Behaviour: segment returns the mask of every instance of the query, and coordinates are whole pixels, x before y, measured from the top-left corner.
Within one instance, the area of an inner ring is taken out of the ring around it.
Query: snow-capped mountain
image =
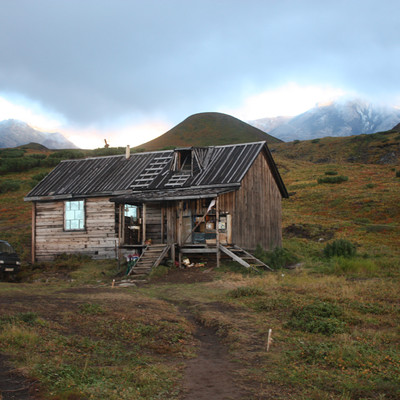
[[[346,136],[390,130],[400,121],[400,109],[378,106],[366,102],[361,100],[353,100],[344,102],[337,102],[322,106],[315,107],[304,113],[294,117],[289,117],[286,121],[282,118],[283,123],[276,126],[272,127],[268,118],[248,122],[251,124],[268,133],[273,136],[285,141],[302,140],[306,140],[328,136]],[[277,118],[273,118],[273,123],[277,122]]]
[[[60,133],[52,133],[42,132],[34,129],[24,122],[18,120],[10,119],[8,120],[0,121],[0,148],[15,147],[33,142],[41,144],[50,149],[65,149],[78,148],[73,143],[69,141]]]

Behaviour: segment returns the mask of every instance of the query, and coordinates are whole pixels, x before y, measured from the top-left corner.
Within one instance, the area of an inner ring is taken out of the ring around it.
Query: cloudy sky
[[[207,111],[225,112],[245,120],[281,115],[295,115],[321,103],[345,96],[355,96],[390,105],[400,105],[400,37],[398,32],[399,0],[297,0],[0,0],[0,120],[11,118],[20,119],[43,131],[60,131],[80,147],[90,148],[103,147],[105,137],[112,146],[137,145],[164,133],[191,114]]]

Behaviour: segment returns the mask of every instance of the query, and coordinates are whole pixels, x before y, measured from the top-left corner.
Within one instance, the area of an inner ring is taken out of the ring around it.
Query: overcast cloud
[[[0,96],[13,104],[36,108],[42,113],[59,119],[61,129],[117,131],[131,125],[165,121],[165,127],[176,124],[195,112],[239,110],[246,103],[247,99],[292,83],[301,86],[325,87],[364,96],[369,99],[394,104],[400,100],[400,41],[398,32],[399,0],[296,1],[209,0],[94,0],[0,0]],[[259,118],[270,115],[267,108]]]

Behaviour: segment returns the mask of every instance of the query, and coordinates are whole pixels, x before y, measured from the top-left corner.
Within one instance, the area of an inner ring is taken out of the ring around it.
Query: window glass
[[[131,205],[125,205],[125,215],[126,217],[130,217],[137,218],[137,206]]]
[[[64,227],[65,225],[65,230],[83,230],[85,227],[84,200],[80,200],[78,201],[65,201],[65,213],[64,218],[65,222]]]

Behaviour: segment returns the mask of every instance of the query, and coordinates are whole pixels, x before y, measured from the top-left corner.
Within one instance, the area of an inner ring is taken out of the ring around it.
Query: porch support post
[[[175,243],[172,243],[171,246],[171,258],[173,262],[173,266],[175,266],[176,255],[175,248]]]
[[[165,214],[165,208],[163,204],[161,206],[161,239],[161,243],[164,244],[165,242],[164,238],[165,232],[164,226]]]
[[[178,245],[181,246],[183,245],[182,241],[183,223],[183,201],[179,201],[178,206]]]
[[[220,266],[220,247],[219,249],[220,243],[219,223],[219,216],[220,212],[219,207],[219,198],[217,195],[216,202],[216,245],[217,249],[216,253],[217,259],[217,268],[221,267]]]
[[[121,220],[121,244],[125,244],[125,204],[122,204],[121,207],[121,212],[120,216]]]
[[[146,205],[144,202],[143,204],[142,211],[143,209],[142,222],[143,227],[142,231],[143,233],[142,240],[142,245],[144,245],[146,240]]]
[[[123,215],[124,211],[124,207],[123,203],[118,205],[119,209],[118,228],[118,237],[119,245],[123,244],[123,223],[124,219]]]
[[[36,257],[36,202],[32,202],[32,228],[31,247],[31,251],[32,263],[35,263]]]

